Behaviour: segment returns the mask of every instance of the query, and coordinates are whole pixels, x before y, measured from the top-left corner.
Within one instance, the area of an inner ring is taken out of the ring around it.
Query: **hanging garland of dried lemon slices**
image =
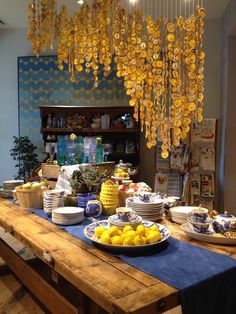
[[[88,73],[92,70],[94,77],[94,88],[98,86],[98,72],[101,64],[103,68],[105,76],[109,74],[113,57],[117,68],[117,76],[123,78],[126,94],[130,97],[129,104],[134,107],[134,118],[140,121],[142,132],[144,129],[148,148],[156,145],[159,140],[161,141],[162,157],[167,158],[172,147],[179,146],[181,141],[187,137],[192,119],[196,118],[201,123],[202,117],[204,93],[204,70],[205,54],[203,50],[203,42],[205,10],[199,6],[196,7],[196,13],[187,18],[177,17],[173,21],[160,17],[155,21],[151,17],[136,9],[132,14],[120,6],[120,0],[96,0],[90,5],[85,1],[78,12],[71,17],[67,14],[66,7],[62,6],[58,15],[56,0],[32,0],[28,8],[29,25],[27,38],[32,41],[32,50],[37,56],[41,54],[47,46],[53,48],[53,40],[58,39],[58,68],[62,70],[66,65],[71,74],[71,79],[73,83],[76,79],[75,73],[84,70]]]

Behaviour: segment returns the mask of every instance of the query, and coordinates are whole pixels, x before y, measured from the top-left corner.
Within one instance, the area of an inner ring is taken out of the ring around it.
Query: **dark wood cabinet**
[[[57,136],[62,135],[69,135],[72,133],[82,136],[101,136],[103,144],[111,144],[111,150],[107,157],[107,161],[115,161],[117,164],[121,158],[126,163],[130,163],[135,167],[140,166],[140,130],[139,125],[133,118],[133,108],[123,106],[115,107],[75,106],[40,106],[41,122],[41,133],[45,142],[57,141]],[[105,115],[108,115],[110,120],[109,128],[96,127],[92,127],[94,119],[98,119]]]

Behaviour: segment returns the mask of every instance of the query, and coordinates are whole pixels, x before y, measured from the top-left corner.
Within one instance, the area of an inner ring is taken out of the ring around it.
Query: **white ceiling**
[[[5,27],[12,28],[19,28],[27,26],[27,10],[28,4],[32,1],[26,0],[0,0],[0,20],[6,23]],[[207,18],[219,18],[221,17],[229,2],[229,0],[194,0],[196,3],[200,2],[204,2],[204,6],[206,10],[207,14]],[[167,9],[167,3],[169,3],[169,9],[171,1],[176,4],[181,2],[180,1],[188,3],[193,0],[138,0],[142,9],[151,12],[156,11],[161,8],[163,10],[165,4]],[[78,9],[77,0],[58,0],[58,6],[65,3],[70,13],[71,13]],[[126,3],[130,0],[121,0],[122,4]],[[181,14],[184,15],[184,7]]]

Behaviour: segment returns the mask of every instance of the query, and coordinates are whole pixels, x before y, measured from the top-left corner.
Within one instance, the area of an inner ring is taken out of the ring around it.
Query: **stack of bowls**
[[[52,210],[57,208],[59,207],[63,207],[64,205],[64,190],[48,190],[50,191],[45,191],[44,194],[43,202],[44,210],[47,215],[51,215]]]
[[[171,220],[179,224],[183,224],[187,222],[187,218],[189,213],[193,210],[197,208],[198,207],[188,206],[177,206],[169,209]]]
[[[115,184],[107,184],[103,183],[101,188],[100,199],[101,202],[103,207],[103,214],[105,215],[109,215],[109,216],[114,214],[119,203],[118,196],[119,190],[119,186]]]

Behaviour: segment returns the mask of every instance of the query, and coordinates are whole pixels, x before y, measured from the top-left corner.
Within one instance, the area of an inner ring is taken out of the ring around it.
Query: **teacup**
[[[188,212],[188,216],[192,221],[201,223],[205,223],[208,217],[208,209],[199,207],[194,208],[189,214]]]
[[[132,209],[133,208],[123,207],[118,207],[116,210],[116,212],[118,216],[121,221],[126,222],[130,221],[130,220],[135,213]]]
[[[202,222],[195,222],[191,221],[191,222],[189,221],[192,225],[194,229],[194,231],[198,233],[202,233],[204,234],[208,232],[210,223]]]

